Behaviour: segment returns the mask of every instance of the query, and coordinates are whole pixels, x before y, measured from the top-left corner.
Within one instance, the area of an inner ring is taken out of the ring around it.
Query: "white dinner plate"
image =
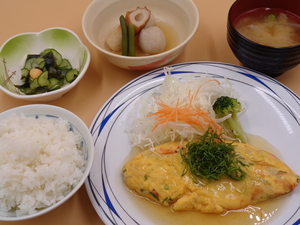
[[[99,111],[95,117],[90,127],[95,147],[95,155],[93,165],[85,184],[91,201],[96,211],[105,224],[125,224],[132,225],[136,224],[149,225],[155,225],[150,216],[146,218],[144,214],[139,212],[139,206],[131,201],[132,196],[125,187],[123,181],[122,171],[126,158],[132,149],[126,131],[129,115],[138,99],[142,96],[148,96],[153,89],[158,88],[164,80],[164,69],[160,68],[144,74],[125,85],[110,98]],[[292,91],[274,79],[246,68],[229,64],[213,62],[192,62],[172,65],[172,76],[180,78],[192,73],[206,74],[220,80],[228,78],[237,92],[249,103],[249,107],[240,119],[246,133],[258,135],[264,138],[279,150],[283,157],[283,161],[293,169],[298,175],[300,172],[300,98]],[[300,224],[300,187],[297,187],[289,196],[285,203],[286,205],[275,219],[269,221],[263,224],[286,224],[293,225]]]

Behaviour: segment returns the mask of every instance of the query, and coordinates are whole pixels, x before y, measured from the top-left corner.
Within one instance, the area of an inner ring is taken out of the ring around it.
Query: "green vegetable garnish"
[[[168,198],[167,196],[162,202],[163,205],[165,201],[169,199]]]
[[[158,196],[153,193],[154,192],[149,192],[149,194],[153,196],[158,202],[159,200]]]
[[[119,19],[120,21],[121,28],[122,34],[122,55],[127,56],[128,54],[128,44],[129,46],[128,39],[128,30],[125,18],[122,14]]]
[[[271,14],[267,16],[267,18],[269,21],[273,21],[276,20],[277,17],[275,16],[277,15]]]
[[[128,40],[129,50],[128,48],[129,54],[127,55],[132,56],[136,56],[135,45],[135,40],[134,42],[135,34],[135,25],[133,24],[129,24],[128,27]]]
[[[220,96],[215,102],[213,106],[213,110],[215,111],[216,115],[217,118],[221,118],[231,114],[231,117],[227,118],[223,123],[226,127],[232,131],[236,138],[240,139],[241,142],[245,143],[247,139],[247,135],[244,131],[239,121],[237,114],[242,110],[242,106],[240,102],[237,99],[226,96]]]
[[[242,162],[243,158],[238,155],[234,150],[234,147],[232,143],[228,143],[223,141],[218,134],[214,133],[210,128],[203,136],[201,136],[199,141],[191,142],[187,144],[186,148],[182,148],[180,152],[185,168],[182,175],[183,176],[189,172],[191,176],[195,183],[217,180],[226,175],[235,180],[243,180],[246,176],[246,172],[241,168],[247,166],[243,161]]]
[[[173,202],[173,199],[171,198],[167,197],[162,201],[162,205],[163,204],[167,201],[169,202]]]

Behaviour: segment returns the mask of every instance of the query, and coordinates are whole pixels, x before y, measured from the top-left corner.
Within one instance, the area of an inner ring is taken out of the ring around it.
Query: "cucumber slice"
[[[34,62],[36,58],[28,58],[30,59],[26,60],[24,67],[25,68],[29,70],[30,71],[33,67],[32,66],[33,60]]]
[[[57,89],[61,87],[59,79],[54,78],[50,78],[49,80],[50,84],[47,86],[49,90],[53,90]]]
[[[34,92],[34,94],[38,94],[47,92],[48,91],[47,87],[37,87]]]
[[[21,71],[21,79],[24,83],[25,82],[28,80],[29,74],[29,70],[25,68],[22,68]]]
[[[25,94],[28,95],[33,94],[35,91],[35,89],[31,89],[30,87],[26,88],[21,88],[20,91]]]
[[[42,57],[48,53],[48,52],[52,52],[55,59],[56,65],[60,65],[61,64],[63,59],[61,54],[57,51],[54,49],[51,48],[43,50],[40,54],[41,56]]]
[[[34,78],[30,84],[30,88],[33,89],[37,89],[35,88],[39,87],[38,78],[35,78],[35,80]]]
[[[40,57],[38,58],[37,58],[33,61],[31,66],[33,67],[31,68],[38,68],[42,69],[45,65],[45,59],[41,57]]]
[[[49,85],[50,83],[50,81],[48,79],[48,71],[43,72],[37,79],[37,83],[38,81],[39,86],[44,87]]]
[[[62,80],[62,86],[63,86],[67,84],[69,84],[69,83],[66,79],[66,78],[65,76]]]
[[[67,59],[63,59],[61,64],[58,65],[58,69],[64,70],[68,70],[72,69],[72,65],[71,64]]]
[[[71,83],[74,79],[75,81],[75,79],[79,73],[78,70],[74,69],[73,69],[69,71],[68,71],[66,75],[65,76],[65,80],[69,83]]]

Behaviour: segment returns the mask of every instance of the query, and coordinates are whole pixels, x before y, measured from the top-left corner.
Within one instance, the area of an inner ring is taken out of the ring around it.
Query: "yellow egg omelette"
[[[182,175],[185,168],[179,149],[185,148],[186,143],[172,142],[158,146],[153,150],[145,150],[126,163],[123,170],[124,179],[126,186],[136,194],[144,197],[153,202],[166,206],[170,206],[174,211],[181,210],[194,210],[206,213],[223,213],[229,210],[241,209],[254,204],[289,193],[299,185],[299,176],[294,173],[288,166],[272,154],[248,144],[240,143],[233,143],[234,151],[249,165],[243,168],[247,175],[244,180],[234,180],[227,176],[222,176],[220,179],[199,184],[195,182],[188,174]]]

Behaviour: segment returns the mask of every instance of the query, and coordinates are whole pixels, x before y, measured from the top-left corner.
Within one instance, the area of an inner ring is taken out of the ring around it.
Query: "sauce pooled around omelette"
[[[190,171],[185,173],[187,165],[183,162],[182,155],[182,151],[187,149],[187,143],[171,142],[156,147],[153,151],[149,150],[145,150],[126,163],[123,171],[126,185],[137,194],[162,205],[171,206],[173,211],[194,210],[206,213],[223,213],[229,210],[234,210],[243,208],[273,198],[289,193],[299,184],[299,177],[285,164],[272,154],[248,144],[242,143],[233,143],[234,153],[242,162],[240,169],[245,172],[246,176],[242,179],[234,179],[226,174],[217,179],[209,180],[203,177],[196,182]]]

